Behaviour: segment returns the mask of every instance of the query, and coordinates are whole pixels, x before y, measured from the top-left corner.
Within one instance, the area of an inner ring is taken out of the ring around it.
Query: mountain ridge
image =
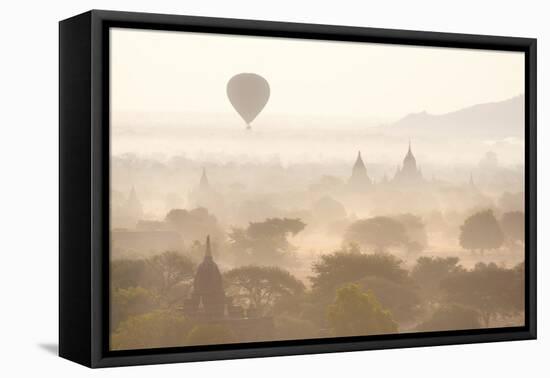
[[[479,136],[500,138],[509,137],[524,137],[524,94],[501,101],[477,104],[454,111],[437,115],[426,112],[410,113],[394,123],[384,126],[385,131],[389,132],[408,133],[412,135],[439,135],[443,133],[451,135],[468,137]]]

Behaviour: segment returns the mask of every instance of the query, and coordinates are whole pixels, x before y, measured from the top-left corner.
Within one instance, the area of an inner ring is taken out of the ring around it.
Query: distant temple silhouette
[[[142,218],[144,213],[142,204],[137,195],[135,188],[132,186],[129,191],[127,196],[121,193],[119,197],[112,200],[111,206],[113,210],[111,221],[113,228],[130,228],[135,227],[136,223]]]
[[[206,249],[203,261],[199,265],[197,269],[193,284],[193,292],[191,298],[187,300],[185,308],[188,314],[195,315],[200,313],[201,317],[208,318],[220,318],[224,317],[227,301],[223,287],[222,277],[217,265],[213,260],[209,236],[207,236],[206,243]],[[230,306],[229,312],[242,312],[242,308],[231,308],[236,306]]]
[[[223,206],[223,198],[211,185],[207,175],[206,169],[203,167],[201,176],[199,182],[198,186],[189,194],[189,200],[190,204],[196,207],[202,207],[206,208],[211,211],[217,210],[218,214]]]
[[[274,325],[272,317],[260,316],[254,308],[245,309],[233,304],[233,299],[225,294],[222,276],[218,267],[213,258],[209,235],[206,239],[205,254],[203,260],[197,268],[193,283],[192,293],[189,299],[185,299],[183,311],[186,316],[199,322],[211,324],[220,324],[225,326],[233,332],[239,340],[248,341],[268,340],[273,337]]]
[[[368,188],[372,183],[372,182],[367,173],[367,170],[361,156],[361,152],[359,151],[354,165],[352,169],[352,174],[348,182],[350,187],[355,190],[359,190]]]
[[[401,186],[412,186],[419,185],[425,183],[425,181],[423,177],[420,169],[417,165],[416,159],[412,151],[411,143],[409,139],[409,144],[408,151],[404,159],[401,167],[398,166],[396,172],[392,181],[392,183]]]
[[[125,209],[127,216],[131,218],[136,220],[143,216],[143,208],[141,203],[138,197],[136,192],[135,187],[132,187],[128,196],[128,198],[125,204]]]
[[[361,151],[358,152],[356,160],[352,168],[352,173],[348,181],[348,186],[352,191],[361,192],[375,186],[379,185],[392,187],[407,188],[422,186],[427,183],[423,176],[420,168],[412,151],[411,143],[409,139],[408,150],[404,158],[401,166],[397,166],[394,176],[390,179],[385,173],[379,182],[373,181],[368,175],[366,166],[362,158]]]
[[[206,174],[206,170],[203,166],[202,174],[200,179],[199,188],[202,191],[207,191],[211,190],[210,185]]]

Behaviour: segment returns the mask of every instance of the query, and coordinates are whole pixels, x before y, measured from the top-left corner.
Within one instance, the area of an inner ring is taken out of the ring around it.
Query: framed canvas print
[[[60,22],[60,356],[91,367],[144,364],[529,339],[536,339],[536,39],[407,31],[103,11],[92,11]]]

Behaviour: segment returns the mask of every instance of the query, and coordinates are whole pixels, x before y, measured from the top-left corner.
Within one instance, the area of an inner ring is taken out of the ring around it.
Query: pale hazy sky
[[[524,93],[524,53],[359,43],[305,40],[126,29],[111,29],[111,93],[112,115],[115,120],[122,114],[137,112],[151,114],[189,113],[236,114],[226,97],[226,83],[235,74],[245,72],[257,73],[266,78],[271,86],[271,97],[257,121],[265,114],[304,117],[349,117],[386,121],[392,121],[412,112],[426,111],[436,114],[452,111],[475,104],[503,100]]]

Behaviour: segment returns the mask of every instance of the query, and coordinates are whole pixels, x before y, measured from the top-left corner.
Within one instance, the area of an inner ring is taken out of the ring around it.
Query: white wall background
[[[3,3],[0,39],[0,92],[3,103],[0,114],[0,160],[2,176],[0,188],[0,220],[2,227],[0,242],[0,374],[5,377],[36,376],[175,377],[294,377],[299,375],[325,377],[352,376],[393,377],[398,376],[439,377],[493,376],[497,377],[546,376],[550,373],[550,327],[546,321],[549,313],[548,290],[550,270],[546,253],[550,243],[548,236],[550,206],[548,196],[550,185],[545,163],[550,159],[550,150],[544,148],[550,139],[546,125],[548,118],[549,59],[550,41],[547,2],[538,0],[496,1],[465,0],[450,2],[436,0],[334,1],[303,1],[189,0],[65,1],[8,1]],[[57,340],[58,154],[58,100],[58,21],[93,8],[331,24],[533,37],[539,40],[538,102],[539,142],[539,341],[530,341],[332,354],[109,369],[92,371],[54,356]]]

